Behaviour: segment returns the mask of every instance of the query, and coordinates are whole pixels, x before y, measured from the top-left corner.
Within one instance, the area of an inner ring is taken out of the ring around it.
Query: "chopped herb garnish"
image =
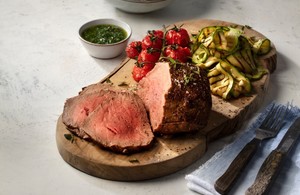
[[[67,140],[71,141],[72,144],[74,141],[74,136],[71,134],[64,134],[64,136]]]
[[[193,81],[195,79],[193,77],[194,73],[189,74],[191,75],[184,75],[183,80],[184,78],[184,84],[186,85]]]
[[[139,160],[137,159],[130,159],[129,162],[132,163],[139,163]]]
[[[172,58],[169,58],[170,63],[176,70],[177,61]]]
[[[104,81],[107,83],[112,83],[110,79],[111,78],[108,78]]]
[[[122,87],[123,86],[127,87],[125,86],[129,86],[129,84],[125,82],[122,82],[117,85]]]
[[[194,66],[198,69],[197,70],[193,70],[193,72],[199,75],[200,75],[200,67],[198,66]]]
[[[252,29],[252,27],[248,25],[246,25],[244,26],[248,29]]]
[[[230,25],[230,27],[235,28],[239,27],[237,26],[239,25]]]

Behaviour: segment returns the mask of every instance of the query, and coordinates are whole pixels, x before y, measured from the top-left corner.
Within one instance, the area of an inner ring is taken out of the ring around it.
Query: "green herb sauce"
[[[123,40],[127,37],[127,33],[124,29],[120,27],[115,25],[105,24],[100,24],[102,25],[98,25],[90,27],[84,30],[81,35],[83,39],[90,42],[100,44],[111,44],[119,42]]]

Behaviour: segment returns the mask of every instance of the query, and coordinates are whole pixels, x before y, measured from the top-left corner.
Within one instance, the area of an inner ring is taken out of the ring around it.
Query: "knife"
[[[258,195],[267,193],[271,185],[274,181],[279,172],[281,165],[283,161],[290,151],[300,134],[300,117],[298,117],[288,130],[277,147],[277,148],[273,150],[265,160],[259,170],[255,180],[253,184],[247,190],[245,194],[250,195]]]

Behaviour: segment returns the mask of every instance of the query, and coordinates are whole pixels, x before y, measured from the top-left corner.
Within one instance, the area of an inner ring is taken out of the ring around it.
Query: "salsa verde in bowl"
[[[85,23],[79,30],[79,37],[83,45],[91,56],[96,58],[107,59],[116,57],[120,55],[124,51],[127,44],[132,33],[131,28],[128,24],[122,21],[114,19],[98,19]]]

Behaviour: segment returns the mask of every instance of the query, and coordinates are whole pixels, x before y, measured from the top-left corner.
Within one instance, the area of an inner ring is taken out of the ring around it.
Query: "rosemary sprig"
[[[191,73],[188,75],[185,74],[183,77],[185,86],[186,85],[187,85],[191,82],[195,80],[195,78],[193,78],[194,73]]]

